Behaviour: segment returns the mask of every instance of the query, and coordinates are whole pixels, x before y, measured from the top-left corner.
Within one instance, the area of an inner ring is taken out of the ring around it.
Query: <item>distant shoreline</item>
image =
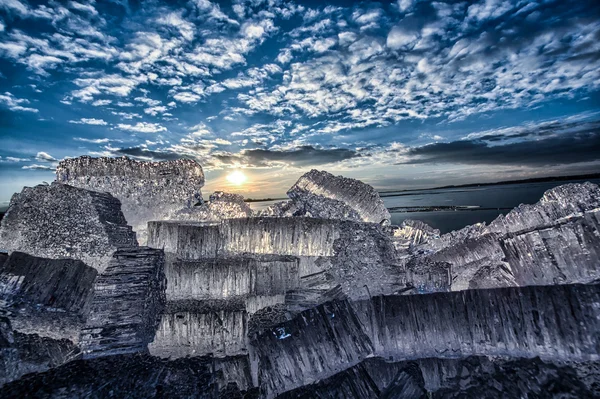
[[[600,179],[600,173],[593,173],[595,174],[576,175],[533,178],[517,180],[511,180],[486,183],[473,183],[458,185],[452,185],[415,189],[388,190],[378,191],[379,194],[400,193],[405,192],[424,191],[453,188],[462,188],[499,185],[512,184],[519,184],[536,183],[556,181],[582,180],[587,179]],[[249,198],[243,200],[246,202],[265,202],[279,200],[289,200],[289,198],[275,198],[255,199]]]

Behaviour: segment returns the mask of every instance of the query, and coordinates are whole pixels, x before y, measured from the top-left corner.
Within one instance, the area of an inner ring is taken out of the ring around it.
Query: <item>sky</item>
[[[404,189],[523,178],[600,172],[600,2],[593,0],[563,1],[435,1],[401,0],[393,2],[253,1],[213,2],[206,0],[174,1],[50,1],[0,0],[0,206],[7,204],[13,192],[54,178],[53,170],[61,159],[83,155],[116,157],[125,156],[141,160],[196,159],[204,168],[207,178],[204,194],[217,190],[237,192],[251,198],[281,197],[302,173],[314,168],[363,180],[378,189]],[[225,178],[236,170],[247,177],[245,184],[235,185]]]

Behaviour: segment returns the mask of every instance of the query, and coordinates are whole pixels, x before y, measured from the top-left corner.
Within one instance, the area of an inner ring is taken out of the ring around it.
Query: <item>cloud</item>
[[[410,148],[407,152],[409,159],[401,163],[415,164],[436,163],[451,163],[475,165],[516,165],[538,167],[556,165],[565,165],[586,162],[600,161],[600,123],[590,126],[586,124],[571,132],[560,134],[548,133],[538,130],[530,132],[525,132],[512,136],[513,139],[528,136],[537,136],[539,138],[494,145],[498,138],[493,135],[486,135],[478,139],[470,139],[445,143],[436,143],[423,146]],[[551,137],[542,137],[549,134]]]
[[[239,157],[235,157],[224,155],[215,155],[216,158],[227,164],[241,163],[248,166],[255,167],[266,167],[276,165],[274,164],[295,166],[320,165],[338,162],[360,156],[353,150],[341,148],[329,149],[316,148],[312,146],[302,146],[289,150],[276,150],[260,149],[244,150]]]
[[[133,147],[129,148],[124,148],[114,151],[118,154],[124,155],[136,158],[140,158],[148,160],[164,161],[180,159],[185,157],[185,156],[172,152],[155,151],[140,147]]]
[[[74,140],[77,141],[85,142],[94,144],[98,144],[109,143],[111,140],[107,138],[95,139],[91,139],[79,137],[75,137]]]
[[[31,165],[23,166],[22,169],[29,170],[40,170],[55,171],[56,168],[52,166],[35,164],[33,164]]]
[[[161,125],[156,123],[139,122],[135,125],[125,124],[118,124],[117,127],[122,130],[127,131],[137,132],[144,133],[156,133],[160,132],[167,131],[167,128]]]
[[[76,124],[82,124],[91,125],[104,126],[109,124],[105,121],[101,119],[91,118],[82,118],[79,120],[69,120],[69,123]]]
[[[12,94],[8,92],[3,93],[5,94],[0,94],[0,105],[6,106],[9,110],[19,112],[28,112],[37,113],[40,111],[34,108],[21,106],[24,104],[29,104],[30,100],[17,98]]]
[[[35,158],[37,161],[46,162],[57,162],[58,160],[47,153],[45,152],[38,152]]]

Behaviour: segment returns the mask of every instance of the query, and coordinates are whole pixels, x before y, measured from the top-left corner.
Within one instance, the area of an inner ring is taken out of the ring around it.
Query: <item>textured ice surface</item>
[[[190,398],[206,399],[225,398],[258,398],[258,391],[250,389],[240,388],[237,384],[245,381],[233,368],[240,365],[239,359],[213,359],[209,357],[197,357],[172,361],[161,359],[144,354],[128,354],[92,359],[74,361],[43,373],[29,375],[20,380],[6,385],[0,389],[0,398],[54,398],[58,399],[85,398]]]
[[[451,263],[453,272],[452,290],[472,288],[489,288],[501,286],[544,284],[559,284],[594,281],[600,277],[600,212],[598,211],[600,189],[596,184],[585,183],[560,186],[547,191],[538,203],[531,205],[521,205],[504,216],[500,216],[488,226],[481,224],[466,227],[458,231],[443,235],[438,240],[430,240],[422,245],[410,248],[413,257]]]
[[[280,395],[278,399],[341,398],[351,399],[378,398],[465,398],[570,397],[596,397],[597,393],[594,387],[586,383],[585,378],[578,374],[578,366],[558,365],[544,362],[539,359],[513,358],[506,359],[502,358],[493,359],[473,356],[463,359],[441,359],[435,358],[401,362],[387,362],[380,358],[367,359],[357,365],[324,380]],[[598,362],[585,362],[584,367],[597,367]]]
[[[165,270],[167,281],[167,287],[166,296],[168,301],[192,299],[196,300],[221,299],[236,297],[285,295],[287,291],[298,287],[299,283],[298,265],[299,259],[287,256],[263,256],[238,256],[222,258],[196,260],[192,261],[178,260],[172,263],[167,263]]]
[[[15,380],[28,373],[42,372],[70,361],[76,359],[79,354],[79,348],[68,339],[62,339],[58,340],[46,337],[41,337],[36,334],[25,334],[13,330],[8,318],[0,317],[0,386],[8,382]]]
[[[212,354],[218,357],[241,355],[247,354],[247,314],[244,302],[239,300],[199,301],[188,300],[184,301],[168,302],[159,324],[154,340],[149,347],[150,353],[156,356],[168,358],[176,358]]]
[[[85,156],[79,158],[67,159],[60,162],[56,171],[56,181],[78,187],[90,190],[110,193],[121,201],[123,213],[128,222],[138,234],[138,239],[141,245],[146,243],[147,221],[167,219],[182,209],[190,209],[197,203],[202,201],[201,189],[204,184],[204,174],[201,166],[193,160],[180,160],[160,162],[143,162],[132,160],[126,157],[118,158],[93,158]]]
[[[228,219],[217,223],[206,223],[155,221],[149,223],[149,246],[156,248],[164,248],[165,252],[173,253],[183,259],[195,259],[215,257],[219,255],[251,253],[260,254],[271,254],[305,256],[329,256],[333,254],[333,242],[337,237],[338,225],[335,221],[307,218],[282,218],[258,217],[254,218]]]
[[[475,355],[527,357],[538,356],[547,360],[598,360],[600,355],[597,343],[600,324],[600,285],[562,285],[506,288],[420,295],[382,296],[352,303],[342,302],[331,302],[303,312],[293,320],[276,326],[252,339],[252,352],[259,364],[259,379],[262,390],[271,396],[332,375],[356,364],[365,358],[373,355],[396,360],[436,357],[455,357]]]
[[[42,257],[53,258],[69,258],[78,259],[100,271],[104,270],[113,253],[118,247],[137,245],[135,234],[127,224],[120,207],[120,201],[109,194],[90,191],[56,183],[49,185],[39,185],[32,188],[27,187],[20,193],[13,195],[9,207],[0,227],[0,247],[9,251],[19,251]]]
[[[81,334],[81,347],[86,358],[136,352],[147,350],[147,344],[152,341],[165,300],[164,251],[144,247],[122,248],[115,253],[107,269],[97,277],[94,288],[94,296],[86,325]]]
[[[314,203],[311,206],[315,213],[321,206],[325,218],[329,213],[350,212],[345,210],[336,209],[328,210],[329,207],[338,207],[338,201],[343,203],[356,212],[364,222],[389,224],[390,215],[379,195],[372,187],[358,180],[333,175],[324,171],[311,170],[300,178],[288,192],[288,196],[296,202]],[[322,206],[318,204],[319,196],[324,198]],[[313,214],[313,218],[321,216]]]
[[[394,245],[399,249],[407,249],[411,247],[426,243],[434,239],[439,239],[440,235],[440,231],[438,229],[434,229],[425,223],[417,220],[404,220],[400,226],[391,226],[390,229],[394,238]]]
[[[218,221],[224,219],[249,217],[253,215],[253,211],[244,200],[242,196],[238,194],[234,194],[218,191],[210,195],[208,202],[191,207],[184,208],[174,214],[170,219],[175,220],[204,221]]]
[[[4,311],[12,321],[13,328],[23,333],[31,334],[58,339],[69,339],[75,342],[78,340],[78,332],[85,320],[93,292],[93,286],[97,273],[95,269],[87,266],[81,261],[69,259],[51,259],[36,257],[23,253],[14,251],[0,269],[0,312]]]

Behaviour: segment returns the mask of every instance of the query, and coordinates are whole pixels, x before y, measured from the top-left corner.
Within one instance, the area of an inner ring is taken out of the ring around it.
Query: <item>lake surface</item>
[[[460,229],[468,225],[483,222],[489,223],[501,214],[505,214],[515,207],[521,204],[532,204],[537,202],[546,190],[561,185],[569,183],[589,181],[596,184],[600,184],[600,179],[580,180],[496,185],[490,186],[481,186],[393,192],[387,191],[380,194],[391,215],[392,224],[399,225],[403,220],[410,219],[421,220],[444,233]],[[263,209],[278,201],[265,201],[248,203],[255,210]]]

